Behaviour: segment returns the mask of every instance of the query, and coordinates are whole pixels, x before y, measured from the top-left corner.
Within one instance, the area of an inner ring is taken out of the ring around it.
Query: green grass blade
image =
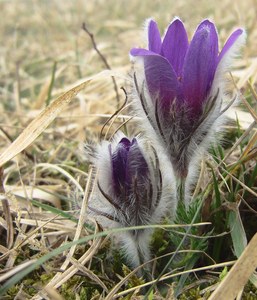
[[[46,102],[46,106],[48,106],[50,103],[52,96],[52,90],[54,85],[55,77],[56,70],[57,66],[57,62],[55,61],[53,65],[52,73],[51,78],[50,84],[49,86],[47,98]]]
[[[237,257],[239,257],[241,255],[247,244],[247,240],[246,235],[241,219],[238,209],[231,211],[229,213],[228,221],[231,232],[231,234],[233,245],[234,252]]]

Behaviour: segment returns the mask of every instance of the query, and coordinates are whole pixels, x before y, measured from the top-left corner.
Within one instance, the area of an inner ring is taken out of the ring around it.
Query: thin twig
[[[103,136],[103,132],[108,123],[116,116],[121,112],[126,105],[128,100],[127,94],[126,90],[122,87],[121,88],[123,91],[125,95],[125,99],[124,102],[121,107],[116,110],[115,113],[110,116],[104,124],[100,132],[100,140],[101,140]],[[106,135],[105,133],[105,137],[106,139]]]
[[[97,46],[94,36],[88,29],[85,22],[83,22],[82,27],[83,30],[87,33],[90,38],[94,49],[97,53],[103,62],[106,68],[110,70],[111,70],[111,68],[107,60],[103,54],[100,51]],[[118,91],[118,87],[116,81],[114,77],[112,77],[113,84],[116,95],[117,103],[117,107],[119,107],[120,99]]]

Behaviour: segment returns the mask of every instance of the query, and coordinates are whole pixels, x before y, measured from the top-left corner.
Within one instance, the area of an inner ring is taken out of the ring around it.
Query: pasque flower
[[[120,133],[112,143],[105,141],[99,145],[93,161],[97,169],[96,182],[97,182],[96,189],[89,202],[89,209],[94,215],[98,217],[100,223],[105,227],[127,227],[154,224],[158,223],[167,210],[168,206],[174,212],[176,207],[175,198],[170,199],[172,192],[175,193],[175,188],[172,189],[173,178],[169,175],[161,171],[160,163],[160,158],[158,158],[154,149],[139,138],[135,138],[129,139]],[[124,232],[118,236],[118,240],[121,242],[132,265],[136,266],[150,258],[149,241],[152,230],[150,229],[137,230]],[[147,150],[147,157],[145,154]]]
[[[152,134],[153,130],[158,140],[167,151],[173,165],[177,177],[182,179],[187,177],[190,165],[196,163],[197,159],[213,138],[213,134],[220,129],[221,118],[224,108],[224,98],[225,84],[224,75],[230,68],[232,59],[238,51],[245,39],[245,32],[241,29],[234,30],[219,53],[218,36],[215,25],[209,20],[202,21],[196,30],[190,43],[183,23],[177,17],[168,27],[162,39],[156,22],[152,20],[148,21],[146,28],[148,39],[148,49],[134,48],[130,51],[132,60],[135,64],[134,83],[136,95],[134,103],[135,108],[140,114],[144,113],[147,117],[150,125],[148,128]],[[145,121],[141,124],[145,126]]]

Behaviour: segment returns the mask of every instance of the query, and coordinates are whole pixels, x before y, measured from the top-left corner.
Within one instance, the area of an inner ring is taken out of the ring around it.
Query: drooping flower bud
[[[140,139],[136,138],[130,139],[124,136],[120,136],[111,143],[105,141],[100,144],[96,155],[94,161],[97,171],[96,179],[97,185],[95,190],[89,201],[89,209],[104,227],[127,227],[145,225],[157,224],[167,211],[175,214],[176,206],[176,192],[171,166],[167,167],[165,172],[161,171],[161,161],[157,156],[155,150]],[[145,229],[129,231],[119,234],[118,238],[121,242],[132,265],[136,266],[150,258],[149,244],[152,231],[150,227],[149,229]]]

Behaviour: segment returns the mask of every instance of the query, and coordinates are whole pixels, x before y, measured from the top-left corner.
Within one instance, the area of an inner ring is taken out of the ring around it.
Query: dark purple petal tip
[[[204,19],[198,26],[196,30],[197,32],[200,28],[201,29],[204,27],[210,27],[215,28],[216,31],[216,27],[214,23],[207,19]]]
[[[120,140],[117,146],[111,154],[112,172],[112,180],[113,190],[116,195],[123,194],[129,195],[131,192],[131,186],[135,179],[140,181],[140,178],[144,178],[149,172],[148,166],[143,154],[135,137],[131,141],[125,137]]]
[[[127,150],[128,150],[131,144],[130,140],[126,138],[122,138],[120,142],[119,141],[119,146],[120,144]]]

